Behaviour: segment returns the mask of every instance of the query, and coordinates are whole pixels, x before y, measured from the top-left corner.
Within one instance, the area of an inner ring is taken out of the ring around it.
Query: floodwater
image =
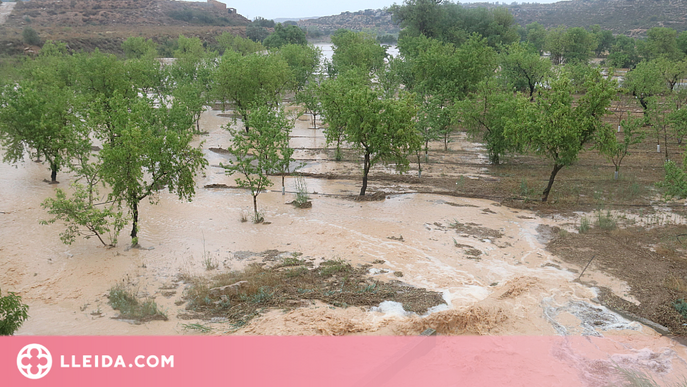
[[[391,183],[375,181],[373,171],[369,191],[407,192],[387,195],[384,201],[356,202],[341,196],[357,193],[360,181],[305,178],[314,207],[302,210],[286,204],[294,199],[294,178],[286,178],[286,195],[281,195],[280,178],[274,178],[274,187],[258,196],[258,204],[268,224],[241,223],[241,216],[252,212],[251,195],[240,189],[202,188],[208,184],[236,185],[219,166],[228,157],[208,148],[226,148],[230,140],[222,126],[232,122],[213,110],[202,115],[201,128],[209,134],[199,137],[210,165],[198,182],[197,194],[192,202],[181,202],[168,193],[160,193],[158,205],[141,204],[140,249],[129,249],[128,226],[114,249],[102,247],[96,239],[78,239],[70,246],[60,243],[61,224],[39,225],[48,215],[39,205],[58,188],[67,189],[71,176],[59,173],[60,185],[49,185],[43,181],[49,174],[47,167],[29,160],[15,166],[0,163],[0,286],[4,292],[17,291],[30,306],[30,318],[17,333],[21,335],[159,335],[194,334],[183,327],[196,321],[178,320],[183,285],[174,280],[180,274],[207,275],[202,259],[209,257],[219,263],[219,270],[240,269],[255,259],[242,252],[259,252],[271,249],[289,253],[298,252],[317,263],[324,259],[343,258],[354,265],[375,263],[369,273],[382,280],[400,279],[392,274],[401,271],[403,282],[443,293],[446,304],[427,316],[408,315],[399,304],[385,303],[372,310],[353,307],[341,309],[317,303],[288,312],[270,311],[236,332],[226,321],[200,322],[212,328],[212,334],[307,335],[378,334],[417,334],[428,326],[437,325],[441,334],[538,335],[579,335],[608,337],[618,344],[601,352],[635,356],[640,350],[661,355],[671,373],[687,374],[685,347],[636,322],[629,321],[595,303],[596,292],[575,282],[580,267],[570,267],[544,250],[550,228],[557,225],[554,219],[543,219],[530,212],[510,209],[491,201],[418,193]],[[153,296],[169,317],[169,321],[154,321],[139,325],[111,318],[118,314],[108,306],[105,295],[112,286],[123,281],[138,291],[139,296]],[[297,119],[292,144],[306,164],[304,170],[318,172],[357,171],[357,164],[330,162],[320,148],[324,143],[321,129],[310,129],[309,116]],[[626,283],[592,269],[584,275],[622,295],[628,291]],[[458,150],[479,152],[479,146],[460,138],[450,146]],[[479,175],[480,166],[464,167],[461,171],[434,172]]]

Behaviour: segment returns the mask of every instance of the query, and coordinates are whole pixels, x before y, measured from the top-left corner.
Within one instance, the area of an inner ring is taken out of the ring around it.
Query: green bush
[[[5,336],[13,335],[16,330],[20,328],[23,323],[28,317],[28,305],[21,303],[21,297],[15,293],[11,292],[6,296],[3,297],[0,289],[0,335]]]
[[[22,33],[23,40],[25,44],[34,45],[39,45],[40,43],[40,38],[37,32],[32,28],[27,26],[28,27],[25,27]]]

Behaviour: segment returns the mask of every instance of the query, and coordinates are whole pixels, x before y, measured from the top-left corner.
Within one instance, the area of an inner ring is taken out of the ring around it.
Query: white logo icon
[[[30,379],[39,379],[47,375],[51,368],[52,364],[52,358],[50,353],[47,348],[39,344],[29,344],[22,348],[17,357],[17,366],[20,372],[26,377]]]

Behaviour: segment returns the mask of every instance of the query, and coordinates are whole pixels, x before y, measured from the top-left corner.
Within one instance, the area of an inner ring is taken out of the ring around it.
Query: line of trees
[[[195,178],[207,165],[199,147],[192,144],[201,114],[212,103],[230,106],[240,116],[243,130],[227,125],[233,141],[228,150],[232,157],[224,167],[253,196],[254,220],[262,220],[256,197],[272,184],[269,175],[287,175],[295,168],[288,137],[293,124],[282,108],[285,95],[290,94],[311,114],[322,118],[328,146],[335,146],[338,161],[344,145],[360,156],[362,178],[360,194],[365,196],[372,167],[382,162],[404,172],[415,161],[420,177],[431,141],[442,141],[446,151],[454,131],[461,129],[485,144],[491,164],[499,165],[508,154],[529,153],[549,159],[553,167],[541,200],[547,201],[559,171],[575,162],[581,152],[596,148],[614,164],[616,179],[622,160],[643,137],[640,128],[648,124],[655,132],[658,150],[663,139],[669,186],[679,187],[684,171],[669,160],[668,135],[681,141],[687,131],[686,94],[680,84],[687,71],[680,36],[665,29],[653,29],[643,44],[612,36],[598,29],[560,28],[547,31],[534,23],[521,30],[504,10],[467,10],[449,2],[410,0],[390,10],[404,28],[398,44],[400,55],[392,59],[373,35],[341,30],[332,35],[333,59],[321,65],[321,53],[289,26],[276,25],[273,37],[266,46],[226,33],[217,39],[220,50],[207,49],[200,39],[180,36],[173,47],[174,65],[163,65],[156,59],[156,44],[137,36],[123,43],[126,61],[99,52],[70,55],[63,43],[46,42],[40,55],[23,66],[20,80],[4,84],[0,96],[0,140],[6,162],[19,162],[26,154],[49,165],[51,184],[65,168],[76,176],[72,197],[58,189],[56,198],[43,203],[53,217],[46,222],[64,221],[68,226],[61,238],[68,244],[77,236],[95,236],[104,244],[115,244],[118,232],[130,221],[132,244],[137,244],[141,200],[157,201],[157,193],[165,188],[183,200],[191,200],[195,192]],[[617,45],[636,49],[630,56],[635,63],[621,88],[599,69],[588,66],[589,56],[609,52],[609,61]],[[635,96],[645,112],[644,120],[628,119],[620,123],[624,133],[618,134],[603,118],[621,91]],[[98,188],[104,186],[108,197],[100,197]],[[103,149],[92,152],[95,142]],[[541,55],[551,51],[550,59]]]

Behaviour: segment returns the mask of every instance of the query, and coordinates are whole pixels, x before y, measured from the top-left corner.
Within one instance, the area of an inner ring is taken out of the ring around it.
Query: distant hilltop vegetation
[[[188,26],[201,25],[224,26],[245,26],[251,22],[239,14],[235,8],[227,8],[226,4],[213,0],[205,2],[195,2],[160,0],[42,0],[32,0],[27,2],[19,2],[5,24],[9,27],[21,27],[29,24],[34,27],[50,27],[111,26],[123,25],[130,26],[140,25],[151,26]]]
[[[598,24],[603,29],[610,30],[614,33],[638,37],[644,35],[647,30],[653,27],[668,27],[680,31],[687,30],[687,0],[573,0],[547,4],[527,3],[523,4],[487,3],[472,3],[460,4],[466,8],[484,7],[489,8],[504,7],[510,10],[518,24],[524,26],[536,21],[548,28],[563,25],[569,27],[588,27]],[[354,12],[346,12],[336,15],[298,21],[298,25],[309,30],[318,29],[325,34],[343,28],[359,31],[366,30],[394,34],[398,33],[399,27],[394,24],[390,14],[384,10],[369,10]]]

